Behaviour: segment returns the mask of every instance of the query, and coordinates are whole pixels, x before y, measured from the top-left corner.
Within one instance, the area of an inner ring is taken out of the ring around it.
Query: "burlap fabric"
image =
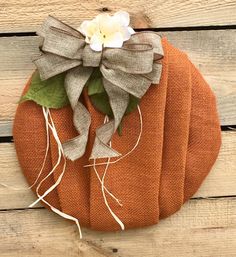
[[[215,97],[204,79],[185,54],[169,44],[166,39],[163,39],[164,57],[162,61],[163,67],[160,85],[152,85],[141,101],[140,107],[143,115],[143,133],[139,145],[133,153],[117,163],[110,165],[105,182],[108,189],[118,198],[122,201],[123,207],[119,206],[111,197],[107,195],[110,206],[127,228],[141,227],[158,223],[159,219],[167,217],[175,212],[195,193],[210,170],[217,157],[221,143],[220,127],[216,107]],[[82,98],[83,102],[90,112],[92,117],[92,122],[86,154],[78,160],[73,162],[68,160],[67,169],[62,181],[57,188],[46,197],[47,201],[64,212],[78,218],[82,225],[93,229],[107,231],[120,229],[105,205],[101,190],[101,186],[92,168],[83,168],[88,163],[96,128],[103,123],[104,116],[95,110],[91,104],[85,91]],[[46,146],[46,131],[41,107],[33,102],[26,102],[19,105],[16,113],[13,132],[16,149],[20,164],[29,184],[33,183],[42,165]],[[124,118],[122,138],[116,133],[111,144],[121,153],[126,153],[132,148],[138,137],[140,122],[137,110]],[[62,142],[78,135],[73,125],[71,106],[58,110],[52,110],[52,114],[58,134]],[[50,153],[43,173],[42,178],[51,170],[57,159],[57,144],[50,136]],[[62,164],[51,178],[43,183],[40,194],[44,192],[53,184],[61,169]],[[103,166],[97,168],[101,176],[104,170]]]

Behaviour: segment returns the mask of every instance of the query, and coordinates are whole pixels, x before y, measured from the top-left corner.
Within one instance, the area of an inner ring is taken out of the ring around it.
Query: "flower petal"
[[[97,23],[99,27],[100,32],[104,33],[102,31],[103,26],[109,25],[111,20],[111,16],[109,14],[105,13],[104,14],[100,14],[95,18]]]
[[[102,35],[100,34],[102,33],[95,33],[91,38],[90,43],[90,47],[95,51],[102,51],[103,39]]]
[[[86,35],[86,33],[88,25],[89,25],[90,21],[86,20],[85,22],[84,20],[78,29],[78,31],[80,31],[85,37]]]
[[[129,26],[128,28],[127,28],[129,32],[131,35],[136,33],[134,32],[136,31],[132,30],[134,29]]]
[[[99,31],[99,24],[94,20],[92,20],[89,24],[87,30],[87,36],[92,37],[95,33]]]
[[[116,32],[106,37],[104,41],[104,47],[111,47],[118,48],[122,47],[123,43],[123,36],[121,32]]]
[[[129,31],[128,27],[123,27],[120,29],[120,33],[121,32],[123,37],[123,41],[126,41],[130,39],[131,35],[130,31]]]
[[[118,21],[122,26],[126,26],[127,27],[129,25],[130,21],[129,13],[125,11],[119,11],[115,13],[113,17],[114,17],[114,19],[118,20]]]
[[[109,15],[99,15],[99,27],[100,31],[103,35],[108,36],[110,34],[112,34],[119,29],[120,26],[117,21],[116,21]]]
[[[90,38],[86,36],[85,38],[85,42],[89,44],[90,44]]]
[[[82,23],[78,30],[85,36],[92,37],[92,35],[98,31],[99,30],[99,26],[97,22],[98,21],[93,20],[89,21],[88,20],[83,22]]]

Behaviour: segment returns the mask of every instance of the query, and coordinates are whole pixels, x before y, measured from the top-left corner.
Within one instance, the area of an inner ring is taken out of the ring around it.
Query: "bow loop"
[[[84,40],[65,31],[55,27],[50,27],[47,32],[44,38],[44,40],[42,48],[43,51],[47,52],[64,57],[71,59],[79,59],[81,60],[82,55],[82,51],[85,46],[85,44]]]
[[[147,44],[151,44],[153,48],[154,56],[154,60],[159,60],[163,58],[164,54],[161,41],[161,36],[151,31],[143,31],[145,32],[140,32],[133,34],[131,38],[128,41],[124,43],[124,45],[131,44],[142,44],[146,43]]]
[[[69,70],[82,64],[82,60],[75,60],[77,59],[72,60],[58,55],[56,55],[49,53],[44,53],[37,59],[34,62],[39,72],[40,76],[42,80],[45,80],[59,74]]]
[[[154,56],[153,47],[149,44],[128,44],[121,48],[108,48],[104,49],[102,64],[111,69],[117,70],[117,69],[124,72],[134,74],[144,74],[148,73],[152,71],[153,60]]]
[[[41,37],[45,38],[47,34],[48,34],[52,27],[60,29],[67,32],[72,35],[76,36],[77,37],[83,38],[83,35],[77,30],[70,26],[66,24],[54,17],[50,15],[45,19],[45,20],[38,31],[37,30],[37,35],[41,36]]]

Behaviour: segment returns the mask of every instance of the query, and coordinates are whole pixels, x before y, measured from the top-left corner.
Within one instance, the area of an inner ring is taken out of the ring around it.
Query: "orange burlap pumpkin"
[[[140,106],[143,117],[143,132],[139,145],[130,155],[118,162],[109,166],[105,182],[108,189],[118,198],[122,201],[123,207],[119,206],[108,194],[107,196],[110,207],[128,228],[140,227],[158,223],[159,219],[167,217],[175,212],[195,193],[210,170],[217,157],[221,143],[221,137],[220,126],[216,109],[215,97],[204,79],[185,54],[169,44],[166,39],[162,39],[165,57],[162,61],[163,67],[160,85],[152,85],[141,101]],[[94,130],[103,123],[104,116],[95,110],[84,91],[83,100],[92,117],[92,122],[86,154],[78,160],[73,162],[68,160],[65,174],[60,184],[45,199],[54,206],[66,213],[78,218],[82,225],[93,229],[106,231],[118,230],[119,226],[113,218],[105,205],[101,190],[101,186],[92,167],[83,168],[88,162],[94,137]],[[13,132],[16,149],[20,164],[30,185],[34,182],[42,165],[46,146],[46,133],[44,120],[41,107],[33,102],[28,101],[19,105],[16,113]],[[127,153],[133,146],[138,138],[140,122],[137,110],[124,118],[122,136],[115,134],[112,141],[113,148],[122,153]],[[78,134],[73,125],[71,108],[69,106],[58,110],[51,111],[59,137],[62,143]],[[58,155],[56,141],[50,136],[50,152],[41,178],[45,177],[55,164]],[[43,183],[40,192],[41,194],[54,184],[62,168],[62,162],[56,172]],[[104,171],[104,166],[98,166],[98,170],[101,176]]]

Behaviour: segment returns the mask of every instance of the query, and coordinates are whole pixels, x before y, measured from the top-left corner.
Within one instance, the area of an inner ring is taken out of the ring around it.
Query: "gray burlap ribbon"
[[[111,148],[108,144],[120,123],[124,115],[129,102],[129,94],[130,94],[140,99],[146,92],[151,84],[158,84],[160,79],[162,66],[159,61],[163,56],[163,51],[160,36],[153,32],[141,32],[133,34],[129,40],[125,42],[122,48],[105,48],[100,52],[93,51],[86,42],[82,34],[75,29],[63,23],[52,16],[48,16],[37,34],[43,37],[42,54],[35,62],[42,80],[44,80],[66,71],[65,86],[71,106],[73,110],[73,121],[79,135],[63,144],[64,153],[69,159],[73,160],[77,159],[83,155],[86,148],[91,120],[90,114],[83,104],[79,100],[80,96],[85,85],[93,71],[94,67],[99,67],[102,74],[104,87],[108,95],[114,118],[114,119],[98,128],[97,127],[95,140],[90,158],[95,158],[116,157],[120,155],[118,152]]]

